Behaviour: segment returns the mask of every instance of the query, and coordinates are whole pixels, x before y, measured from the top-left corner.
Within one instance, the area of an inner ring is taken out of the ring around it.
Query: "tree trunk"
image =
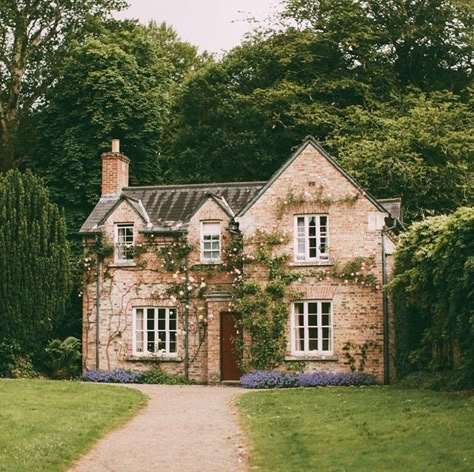
[[[15,142],[16,134],[18,127],[18,117],[15,115],[11,121],[6,121],[1,133],[0,156],[0,172],[5,172],[15,167],[16,167],[15,154]]]

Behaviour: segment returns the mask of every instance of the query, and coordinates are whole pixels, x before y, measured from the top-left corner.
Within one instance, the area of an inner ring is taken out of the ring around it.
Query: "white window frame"
[[[295,356],[312,356],[333,355],[333,305],[331,300],[299,300],[291,303],[291,342],[291,354]],[[309,326],[308,318],[309,312],[308,308],[309,304],[317,304],[317,322],[316,326]],[[309,328],[317,329],[317,349],[309,349]],[[329,304],[329,325],[322,325],[323,312],[322,311],[323,303]],[[296,304],[303,304],[303,318],[304,320],[302,328],[297,323],[296,317],[302,314],[296,312]],[[304,346],[303,350],[298,344],[299,334],[296,330],[303,328],[303,340]],[[329,328],[329,337],[323,338],[323,328]],[[328,349],[323,349],[323,340],[328,339]]]
[[[329,260],[329,218],[328,214],[301,214],[294,216],[294,258],[295,262],[324,262]],[[311,218],[315,218],[316,227],[315,227],[315,236],[309,236],[309,225]],[[314,238],[316,241],[316,252],[315,256],[310,256],[310,238]],[[300,219],[304,219],[304,233],[302,237],[298,232],[299,228],[298,223]],[[321,228],[321,218],[326,218],[326,230],[324,233]],[[322,253],[322,239],[325,238],[325,251]],[[301,251],[300,241],[303,240],[303,247]]]
[[[211,264],[221,263],[222,239],[222,234],[221,221],[210,220],[201,222],[200,235],[201,257],[200,258],[202,263]],[[219,254],[217,258],[210,257],[206,257],[206,252],[216,252],[216,250],[212,248],[213,244],[217,241],[218,245],[218,250]],[[205,230],[206,225],[218,225],[219,229],[217,232],[209,232]],[[205,242],[211,242],[211,249],[204,249]],[[210,236],[211,239],[205,241],[205,236]],[[217,239],[213,238],[217,236]]]
[[[141,306],[133,308],[132,325],[132,350],[134,356],[150,356],[167,357],[172,358],[177,357],[178,351],[179,334],[178,329],[178,316],[176,307],[160,307]],[[158,318],[161,309],[165,311],[165,325],[164,329],[159,329]],[[154,325],[152,330],[147,329],[148,313],[149,310],[153,310],[153,315]],[[150,332],[153,332],[153,340],[154,348],[152,352],[148,350],[148,340]],[[142,329],[138,329],[138,324],[137,315],[139,310],[142,310]],[[174,329],[169,328],[171,324],[170,316],[173,311],[175,318]],[[159,341],[159,337],[161,333],[165,333],[166,335],[164,340]],[[138,333],[143,333],[141,343],[141,347],[138,339]],[[171,334],[174,334],[174,340],[173,342]]]
[[[133,250],[134,240],[134,223],[115,223],[115,248],[114,252],[115,256],[115,262],[120,263],[129,262],[134,260]],[[124,244],[121,240],[120,230],[125,228],[132,229],[132,237],[130,242]],[[130,248],[120,246],[127,246],[129,244]]]

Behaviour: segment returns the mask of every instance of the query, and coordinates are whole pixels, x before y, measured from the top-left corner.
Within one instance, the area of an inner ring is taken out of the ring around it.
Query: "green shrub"
[[[45,365],[50,376],[55,379],[73,378],[79,375],[81,366],[81,343],[77,338],[70,336],[62,341],[58,339],[51,340],[45,350]]]
[[[38,376],[32,364],[30,357],[22,352],[20,346],[16,341],[8,341],[4,340],[0,342],[0,377],[17,378],[32,378]]]
[[[426,389],[438,391],[447,391],[460,390],[466,387],[465,381],[462,372],[456,371],[451,371],[439,371],[435,372],[425,371],[420,371],[409,374],[398,383],[399,386],[409,388],[413,388]]]
[[[141,377],[140,382],[146,384],[159,384],[180,385],[184,385],[195,384],[195,382],[190,380],[186,380],[183,376],[175,376],[167,373],[163,371],[159,368],[154,368],[154,369],[144,372]]]

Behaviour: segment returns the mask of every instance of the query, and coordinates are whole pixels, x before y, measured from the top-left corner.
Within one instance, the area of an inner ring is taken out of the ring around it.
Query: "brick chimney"
[[[106,152],[102,154],[102,196],[117,196],[120,194],[123,187],[127,187],[129,182],[129,158],[123,154],[120,153],[120,142],[117,138],[112,141],[112,148],[111,152]]]

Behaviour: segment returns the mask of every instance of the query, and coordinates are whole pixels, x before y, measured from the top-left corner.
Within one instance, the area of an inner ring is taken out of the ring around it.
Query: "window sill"
[[[318,355],[302,354],[300,355],[293,355],[285,356],[285,361],[338,361],[339,357],[335,355],[331,354],[325,355],[320,354]]]
[[[121,262],[115,262],[111,264],[108,265],[108,267],[113,268],[135,267],[137,266],[136,262],[132,261],[125,261]]]
[[[124,361],[135,362],[182,362],[182,358],[177,356],[155,355],[156,356],[150,355],[133,355],[125,357]]]
[[[333,266],[334,262],[330,260],[326,260],[324,261],[297,261],[289,263],[290,268],[291,267],[305,267],[318,266],[322,267],[327,266]]]
[[[194,265],[193,267],[201,268],[203,267],[207,267],[211,266],[211,267],[215,266],[222,265],[222,261],[218,260],[220,261],[214,261],[204,262],[202,261]]]

